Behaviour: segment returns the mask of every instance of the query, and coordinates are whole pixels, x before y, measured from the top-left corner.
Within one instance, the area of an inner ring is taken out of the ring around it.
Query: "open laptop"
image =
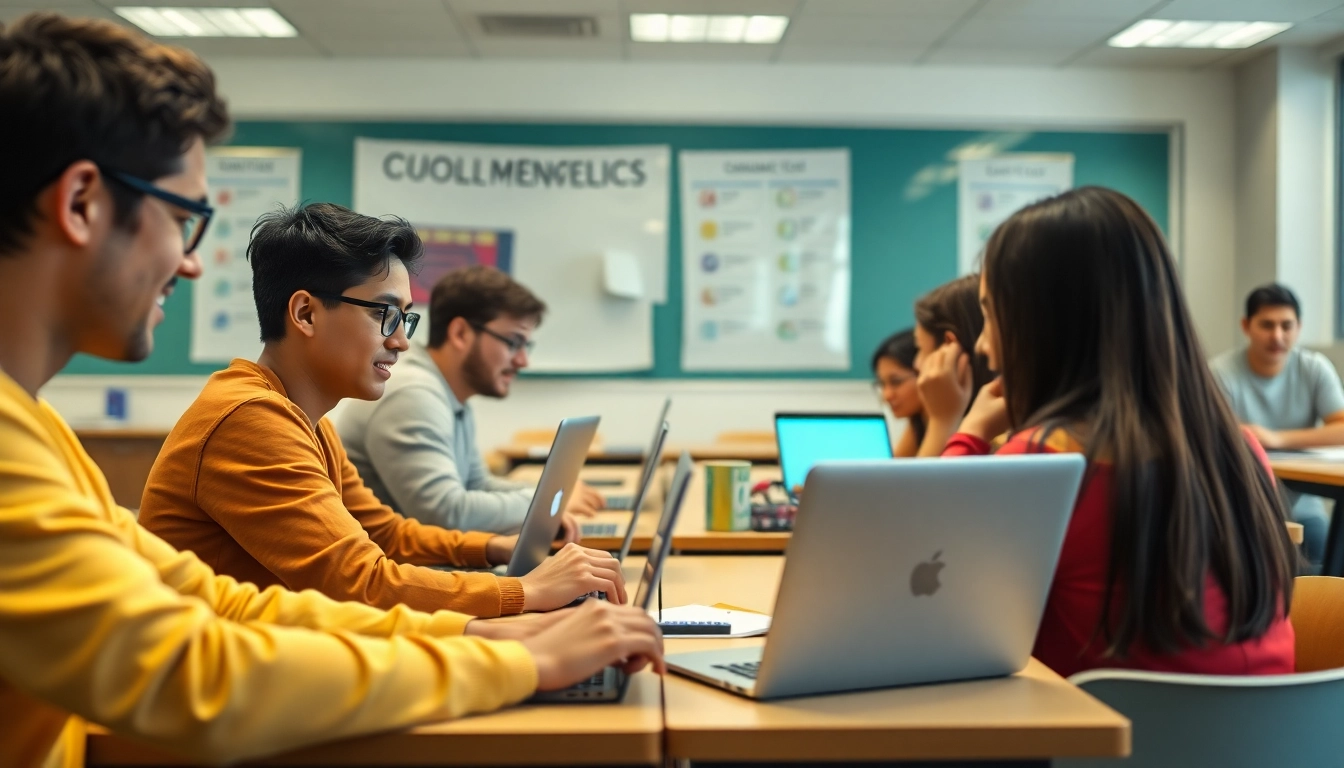
[[[632,604],[647,612],[660,581],[664,564],[670,552],[673,531],[688,488],[693,466],[689,453],[683,453],[680,457],[664,509],[654,536],[634,599]],[[618,667],[608,667],[587,680],[563,690],[539,693],[533,696],[532,701],[551,701],[609,702],[623,699],[630,678]]]
[[[671,403],[671,398],[665,398],[648,451],[644,456],[634,495],[603,494],[606,502],[606,512],[633,511],[633,515],[626,530],[626,536],[629,541],[635,520],[646,499],[660,463],[669,425],[666,419]],[[589,520],[580,523],[580,535],[587,537],[610,537],[618,535],[623,523],[606,520]],[[608,484],[623,485],[623,480],[597,477],[589,477],[584,481],[597,489]]]
[[[529,573],[549,555],[561,521],[560,515],[578,480],[579,472],[585,462],[600,419],[598,416],[562,419],[552,444],[538,484],[521,528],[518,540],[506,572],[507,576],[520,577]]]
[[[874,459],[890,459],[893,453],[886,422],[881,413],[809,413],[781,412],[775,414],[775,429],[784,486],[789,492],[803,485],[810,470],[819,461]]]
[[[820,463],[806,477],[806,490],[789,549],[765,645],[670,655],[665,659],[671,671],[750,697],[764,699],[1013,674],[1027,664],[1086,463],[1079,454]]]

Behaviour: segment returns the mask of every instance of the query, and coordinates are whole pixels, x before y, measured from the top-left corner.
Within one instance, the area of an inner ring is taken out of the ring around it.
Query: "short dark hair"
[[[995,377],[989,368],[987,359],[975,351],[976,342],[982,331],[984,320],[979,300],[980,274],[974,273],[957,278],[934,289],[919,299],[915,305],[915,315],[918,325],[935,338],[935,345],[942,346],[946,332],[951,332],[970,360],[973,380],[973,393],[977,393]]]
[[[914,363],[918,350],[914,337],[913,329],[907,328],[896,333],[884,339],[874,352],[871,361],[871,370],[876,371],[878,363],[881,359],[886,358],[892,359],[907,369],[914,370]]]
[[[405,219],[390,217],[381,219],[363,215],[331,203],[316,203],[292,208],[282,208],[262,216],[253,228],[247,254],[253,273],[253,290],[263,342],[284,339],[289,300],[300,289],[316,293],[339,294],[389,269],[393,259],[400,260],[412,274],[417,270],[423,253],[422,243],[415,229]],[[323,299],[325,305],[334,307],[335,300]]]
[[[429,314],[429,348],[438,348],[446,341],[448,327],[455,318],[462,317],[471,325],[483,325],[504,314],[525,319],[534,319],[539,325],[547,308],[544,302],[528,289],[500,270],[487,266],[475,265],[451,271],[439,280],[432,290]]]
[[[0,186],[0,255],[16,252],[32,232],[38,194],[77,160],[90,160],[104,168],[151,180],[180,172],[182,155],[197,137],[210,144],[228,131],[229,119],[225,102],[216,92],[214,73],[192,52],[153,41],[108,20],[74,19],[50,12],[36,12],[0,28],[0,116],[0,145],[4,160],[5,180]],[[109,184],[116,224],[124,227],[136,213],[144,194],[118,184]]]
[[[1258,287],[1251,292],[1246,299],[1245,318],[1249,319],[1253,317],[1263,308],[1284,306],[1291,307],[1299,320],[1301,319],[1301,311],[1299,301],[1293,292],[1285,286],[1277,283],[1272,283]]]

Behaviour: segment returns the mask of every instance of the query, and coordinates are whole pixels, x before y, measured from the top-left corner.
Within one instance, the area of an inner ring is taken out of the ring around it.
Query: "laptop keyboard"
[[[580,690],[595,688],[600,688],[604,687],[605,681],[605,670],[598,672],[590,678],[573,685],[572,688]]]
[[[605,496],[606,508],[611,511],[629,511],[633,504],[633,496],[618,495]]]
[[[713,665],[714,668],[730,672],[734,674],[752,679],[756,679],[761,662],[757,661],[753,662],[733,663],[727,664]]]
[[[580,528],[582,536],[589,537],[616,537],[619,525],[615,523],[582,523]]]

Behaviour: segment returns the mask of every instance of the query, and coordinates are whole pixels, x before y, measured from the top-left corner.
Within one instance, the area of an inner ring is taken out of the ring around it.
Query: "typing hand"
[[[517,534],[509,536],[495,536],[487,541],[485,550],[487,562],[492,565],[500,565],[509,563],[519,538]]]
[[[1251,432],[1266,450],[1271,450],[1280,449],[1286,447],[1285,442],[1282,436],[1279,432],[1256,425],[1245,425],[1245,428]]]
[[[565,543],[571,543],[578,542],[582,539],[581,524],[576,516],[568,512],[564,512],[561,518],[561,525],[558,538]]]
[[[565,512],[583,517],[591,517],[606,507],[605,497],[592,488],[579,480],[566,507]]]
[[[532,655],[538,671],[538,689],[544,691],[562,689],[588,678],[606,666],[618,665],[630,674],[650,665],[660,674],[665,673],[661,632],[651,617],[642,610],[629,606],[619,606],[603,601],[589,600],[576,609],[560,612],[561,620],[522,642]]]
[[[571,542],[546,559],[531,572],[521,578],[524,595],[524,611],[547,611],[566,606],[578,597],[591,592],[605,592],[609,602],[624,604],[627,600],[625,585],[619,562],[607,552],[585,548]]]

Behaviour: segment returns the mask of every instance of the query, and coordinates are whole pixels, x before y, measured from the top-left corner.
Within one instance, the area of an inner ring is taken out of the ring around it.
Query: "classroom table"
[[[766,463],[776,463],[778,459],[777,447],[773,443],[757,442],[715,442],[711,443],[671,443],[665,448],[662,459],[666,463],[674,463],[683,451],[690,452],[694,460],[744,460]],[[494,453],[508,461],[510,469],[529,464],[544,464],[549,452],[549,445],[508,444],[496,448]],[[589,451],[587,460],[589,464],[640,464],[643,460],[642,450],[633,450],[622,448],[609,448],[595,444]]]
[[[1320,575],[1344,577],[1344,513],[1344,464],[1320,459],[1286,459],[1275,457],[1271,459],[1271,466],[1276,477],[1288,488],[1298,492],[1321,496],[1332,499],[1337,503],[1331,518]]]
[[[903,761],[982,761],[986,764],[1041,765],[1056,757],[1119,757],[1130,752],[1130,722],[1033,659],[1021,673],[1005,678],[757,702],[670,673],[663,682],[667,757],[676,761],[736,762]],[[776,556],[682,556],[670,558],[665,567],[662,594],[665,606],[720,603],[767,612],[772,610],[784,558]],[[668,639],[665,644],[668,654],[736,645],[760,644],[763,639]]]

